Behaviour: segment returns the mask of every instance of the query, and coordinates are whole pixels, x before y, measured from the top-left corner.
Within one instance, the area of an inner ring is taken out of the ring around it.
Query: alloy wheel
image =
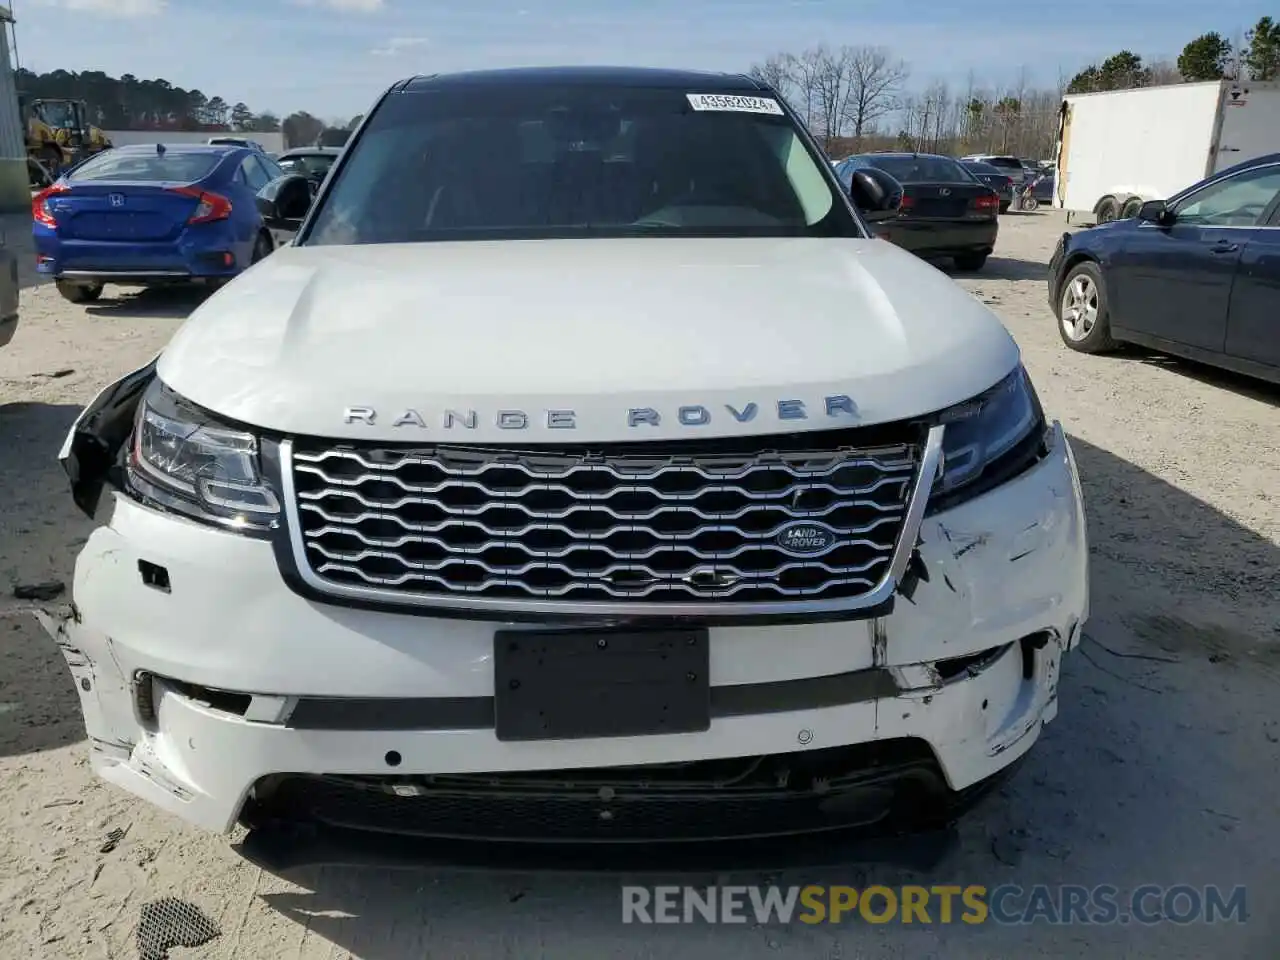
[[[1086,275],[1080,274],[1071,280],[1063,294],[1061,305],[1061,323],[1064,334],[1071,340],[1077,342],[1084,340],[1093,330],[1097,321],[1099,301],[1097,288],[1092,279]]]

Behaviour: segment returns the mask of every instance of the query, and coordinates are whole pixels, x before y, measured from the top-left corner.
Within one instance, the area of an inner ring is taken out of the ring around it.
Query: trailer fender
[[[1096,223],[1103,224],[1117,219],[1120,211],[1120,205],[1116,197],[1110,193],[1100,198],[1094,205],[1093,211]]]
[[[1119,219],[1131,219],[1137,216],[1139,211],[1146,200],[1143,196],[1130,194],[1121,201]]]

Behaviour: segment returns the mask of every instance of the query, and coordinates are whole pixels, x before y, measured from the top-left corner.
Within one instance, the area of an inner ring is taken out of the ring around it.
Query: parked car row
[[[1006,155],[975,154],[960,158],[966,166],[981,164],[990,167],[1010,178],[1012,202],[1012,191],[1022,188],[1030,182],[1033,186],[1033,196],[1039,204],[1049,204],[1053,201],[1054,181],[1056,165],[1053,161],[1038,161]]]
[[[1005,213],[1013,203],[1015,186],[1013,177],[1008,173],[995,166],[984,161],[974,160],[962,160],[961,164],[980,181],[997,191],[1000,199],[999,206],[999,213]]]

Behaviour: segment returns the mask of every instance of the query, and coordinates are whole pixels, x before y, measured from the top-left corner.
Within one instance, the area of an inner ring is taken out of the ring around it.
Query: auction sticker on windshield
[[[724,111],[758,113],[782,116],[784,111],[776,100],[769,98],[740,95],[708,94],[691,94],[686,95],[691,106],[695,111]]]

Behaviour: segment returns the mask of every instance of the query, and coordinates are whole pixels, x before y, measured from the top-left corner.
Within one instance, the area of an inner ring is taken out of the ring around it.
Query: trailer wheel
[[[1141,197],[1132,197],[1126,200],[1121,210],[1120,219],[1132,219],[1136,217],[1141,209],[1144,202]]]
[[[1099,201],[1095,209],[1096,223],[1101,224],[1111,222],[1115,220],[1119,212],[1119,204],[1115,198],[1108,196]]]

